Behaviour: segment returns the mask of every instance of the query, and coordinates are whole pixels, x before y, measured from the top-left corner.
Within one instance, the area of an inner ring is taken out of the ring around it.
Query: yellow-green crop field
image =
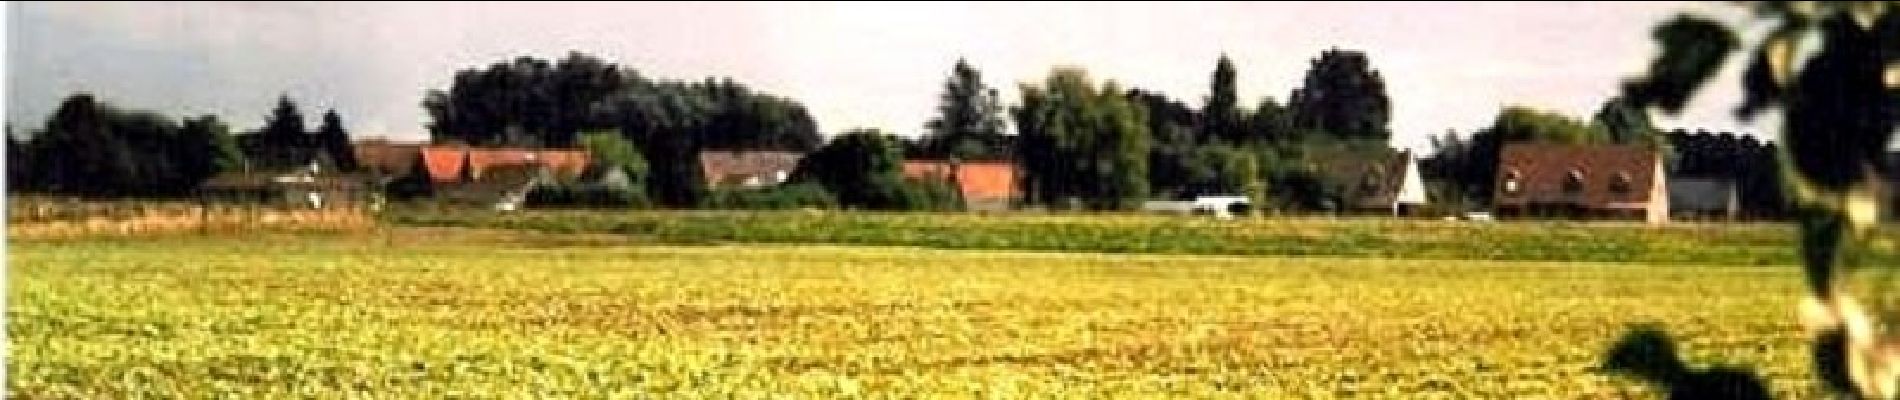
[[[1659,323],[1676,337],[1691,364],[1727,363],[1757,368],[1784,398],[1814,397],[1803,337],[1792,317],[1801,278],[1793,266],[1474,261],[1102,254],[794,245],[656,245],[618,236],[510,232],[448,228],[398,228],[372,234],[11,241],[8,251],[7,390],[17,398],[1084,398],[1648,398],[1657,393],[1634,381],[1598,373],[1603,351],[1632,323]]]

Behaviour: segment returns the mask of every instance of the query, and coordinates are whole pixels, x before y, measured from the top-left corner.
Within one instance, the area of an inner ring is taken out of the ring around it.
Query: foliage
[[[1251,136],[1245,128],[1247,116],[1239,107],[1235,86],[1236,72],[1230,59],[1224,53],[1217,61],[1216,66],[1211,78],[1210,93],[1201,112],[1205,119],[1201,136],[1203,143],[1217,140],[1236,144],[1259,139]]]
[[[1324,52],[1314,60],[1304,79],[1302,87],[1294,91],[1289,102],[1293,126],[1298,129],[1320,132],[1341,138],[1361,138],[1382,139],[1389,138],[1390,103],[1383,80],[1379,73],[1371,68],[1371,64],[1365,53],[1359,51],[1332,49]]]
[[[1812,361],[1822,387],[1850,398],[1892,398],[1900,395],[1900,354],[1890,350],[1900,343],[1878,331],[1884,317],[1893,315],[1892,271],[1864,264],[1883,203],[1876,188],[1884,185],[1885,156],[1900,115],[1900,90],[1896,90],[1892,65],[1900,59],[1894,45],[1900,42],[1900,17],[1891,2],[1774,2],[1744,3],[1754,11],[1754,25],[1769,27],[1766,35],[1748,47],[1750,65],[1741,82],[1745,100],[1735,108],[1739,117],[1749,119],[1771,108],[1781,109],[1782,176],[1798,209],[1804,270],[1810,295],[1801,309],[1804,325],[1812,336]],[[1730,53],[1744,46],[1735,31],[1713,20],[1684,15],[1656,27],[1653,36],[1662,49],[1647,76],[1629,81],[1624,94],[1638,105],[1657,107],[1667,113],[1678,113],[1695,91],[1713,78]]]
[[[1019,134],[1018,153],[1023,159],[1025,193],[1030,202],[1064,207],[1073,202],[1095,210],[1134,209],[1149,196],[1148,163],[1151,140],[1147,118],[1140,105],[1129,100],[1121,88],[1112,81],[1098,88],[1082,69],[1058,68],[1039,86],[1025,84],[1022,89],[1023,101],[1012,111]]]
[[[706,204],[707,208],[731,210],[781,210],[807,208],[828,209],[839,207],[837,199],[821,185],[814,183],[790,183],[764,188],[713,189],[708,193]]]
[[[1005,123],[1002,115],[1004,111],[996,90],[984,84],[978,71],[960,58],[953,68],[952,75],[945,85],[936,116],[926,124],[927,137],[922,138],[924,150],[920,155],[931,158],[988,159],[1007,158],[1011,151],[1004,135]]]
[[[265,170],[300,167],[307,163],[314,154],[312,137],[306,127],[304,117],[294,101],[287,95],[282,95],[266,119],[265,126],[254,133],[240,137],[240,144],[242,149],[253,168]]]
[[[1660,132],[1655,128],[1647,110],[1636,106],[1630,101],[1617,97],[1606,101],[1593,117],[1591,124],[1602,130],[1607,142],[1618,144],[1641,144],[1654,145],[1660,142]]]
[[[422,103],[431,119],[430,130],[434,139],[484,145],[542,146],[566,147],[578,144],[582,132],[616,129],[633,142],[649,163],[647,191],[657,203],[672,207],[698,206],[706,190],[698,166],[698,153],[704,149],[808,151],[823,143],[814,121],[805,107],[794,100],[754,91],[729,79],[707,79],[697,82],[649,79],[630,69],[576,51],[557,63],[526,56],[493,64],[484,70],[460,70],[448,89],[431,91]]]
[[[532,208],[566,208],[570,207],[589,208],[627,208],[644,207],[648,205],[648,200],[639,191],[608,187],[591,186],[564,185],[560,186],[538,186],[527,193],[524,206]]]
[[[644,194],[648,175],[648,164],[636,146],[619,132],[608,130],[583,133],[580,139],[580,146],[587,151],[598,167],[617,168],[624,172],[640,193]]]
[[[524,56],[491,64],[485,69],[464,69],[455,73],[448,89],[428,91],[422,104],[430,119],[429,127],[432,137],[441,140],[449,139],[477,145],[510,145],[567,147],[574,145],[579,131],[611,126],[610,119],[589,112],[595,105],[643,78],[635,72],[583,53],[571,52],[557,62]]]
[[[907,209],[910,205],[906,194],[902,168],[903,160],[901,142],[895,137],[873,129],[858,129],[836,136],[824,147],[802,158],[792,177],[793,182],[817,183],[837,197],[838,203],[843,207],[882,210]]]
[[[1788,202],[1783,193],[1775,145],[1758,141],[1755,137],[1725,132],[1719,134],[1702,131],[1690,132],[1683,130],[1673,130],[1665,136],[1673,151],[1670,174],[1677,176],[1726,178],[1738,184],[1738,200],[1744,214],[1754,217],[1782,217],[1788,213]]]
[[[242,163],[223,124],[214,117],[206,116],[188,120],[183,124],[151,112],[119,109],[100,101],[90,94],[82,93],[67,97],[42,128],[23,141],[9,144],[21,156],[22,163],[9,166],[18,169],[9,185],[9,191],[52,193],[96,197],[159,197],[184,195],[214,174]]]
[[[323,115],[321,124],[314,137],[315,147],[328,156],[337,168],[343,171],[356,171],[359,167],[349,135],[342,125],[341,117],[333,110],[329,110]]]

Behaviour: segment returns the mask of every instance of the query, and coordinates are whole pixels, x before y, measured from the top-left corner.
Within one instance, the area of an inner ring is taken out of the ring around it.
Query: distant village
[[[730,80],[654,81],[620,66],[577,52],[557,61],[523,57],[458,72],[450,89],[432,91],[422,103],[433,121],[425,143],[362,138],[343,132],[336,112],[326,113],[318,130],[303,129],[302,115],[287,96],[258,130],[234,134],[212,115],[172,123],[149,112],[117,109],[88,93],[72,96],[42,129],[9,138],[12,193],[151,196],[297,207],[385,207],[392,203],[427,203],[501,212],[540,208],[819,208],[1001,212],[1048,210],[1113,210],[1234,217],[1248,215],[1351,215],[1472,220],[1511,218],[1599,219],[1640,221],[1773,219],[1785,215],[1772,145],[1741,134],[1657,130],[1644,113],[1612,99],[1589,121],[1521,107],[1506,107],[1491,127],[1433,137],[1433,154],[1389,148],[1389,107],[1381,79],[1363,52],[1332,49],[1315,58],[1307,83],[1281,103],[1270,96],[1247,108],[1233,95],[1234,65],[1218,59],[1206,103],[1198,107],[1110,80],[1099,84],[1078,68],[1056,68],[1041,85],[1025,85],[1024,99],[1007,108],[973,66],[959,59],[946,82],[939,114],[919,137],[905,138],[875,129],[854,129],[824,138],[797,101],[751,90]]]

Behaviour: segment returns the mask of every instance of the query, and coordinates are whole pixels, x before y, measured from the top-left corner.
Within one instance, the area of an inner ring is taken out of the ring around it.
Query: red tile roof
[[[381,139],[372,139],[353,143],[353,149],[359,165],[367,171],[388,176],[400,176],[409,174],[416,164],[416,159],[419,155],[423,145],[419,143],[397,143]]]
[[[699,161],[704,179],[709,187],[718,187],[739,186],[750,180],[766,185],[777,184],[781,174],[788,178],[805,154],[795,152],[773,151],[702,151],[699,155]]]
[[[461,175],[467,161],[466,148],[442,146],[429,146],[421,149],[420,154],[425,168],[431,180],[437,182],[453,182],[461,180]]]
[[[959,190],[965,199],[971,201],[1017,199],[1020,195],[1017,179],[1017,169],[1015,163],[1008,161],[966,161],[960,163],[955,174]],[[951,170],[947,161],[941,160],[906,160],[903,166],[904,176],[908,179],[946,181],[951,179]]]
[[[1659,154],[1654,150],[1636,145],[1576,145],[1512,143],[1502,147],[1496,179],[1496,205],[1517,206],[1532,204],[1569,204],[1598,209],[1639,209],[1647,206],[1657,194]]]
[[[563,180],[573,179],[581,175],[591,161],[589,156],[584,150],[505,148],[471,148],[456,146],[429,146],[421,149],[421,156],[432,180],[439,182],[453,182],[462,180],[462,172],[466,170],[469,179],[480,180],[492,170],[501,166],[524,164],[540,164],[548,166],[555,178]]]

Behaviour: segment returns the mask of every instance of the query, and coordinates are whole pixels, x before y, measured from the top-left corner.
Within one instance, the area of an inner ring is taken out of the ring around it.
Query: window
[[[1584,187],[1584,178],[1583,174],[1580,170],[1573,168],[1566,175],[1562,190],[1567,194],[1576,194],[1581,193]]]
[[[1626,172],[1618,172],[1611,180],[1609,186],[1610,191],[1617,194],[1626,194],[1631,191],[1633,184],[1631,176]]]
[[[1502,184],[1503,190],[1506,194],[1516,194],[1520,192],[1521,188],[1520,179],[1521,181],[1521,174],[1516,170],[1509,170],[1504,175],[1504,179]]]

